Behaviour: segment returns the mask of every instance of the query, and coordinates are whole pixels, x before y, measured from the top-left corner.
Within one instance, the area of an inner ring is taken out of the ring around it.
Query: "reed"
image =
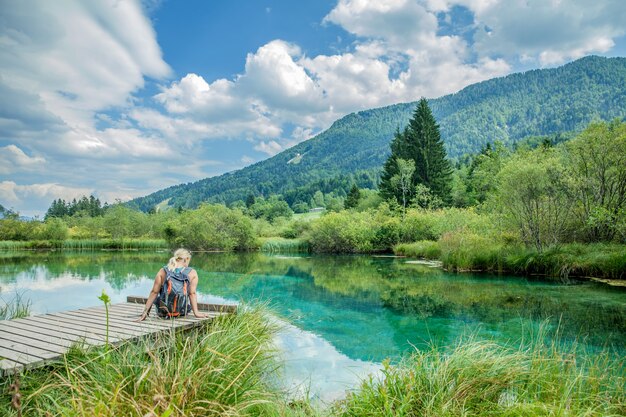
[[[0,297],[0,320],[10,320],[10,319],[26,317],[30,315],[30,310],[31,304],[30,300],[24,298],[22,294],[18,292],[12,300],[5,301],[3,297]]]
[[[334,414],[344,417],[353,416],[534,416],[599,416],[626,415],[626,370],[624,358],[605,352],[594,356],[581,351],[575,346],[567,350],[560,347],[558,340],[544,345],[544,335],[540,332],[528,343],[521,342],[520,347],[504,346],[471,337],[460,342],[449,351],[433,348],[424,352],[417,351],[398,365],[384,364],[381,377],[369,377],[357,391],[335,406]]]
[[[397,255],[430,259],[439,259],[441,255],[441,250],[437,241],[425,240],[414,242],[415,243],[401,243],[394,246],[393,251]]]
[[[571,277],[587,276],[614,279],[626,279],[626,245],[612,244],[597,244],[569,244],[553,246],[541,252],[534,249],[525,249],[511,253],[506,259],[507,268],[517,273],[532,274],[545,274],[559,278],[566,281]]]
[[[304,240],[298,239],[289,239],[277,237],[272,238],[268,238],[263,241],[260,248],[261,252],[272,253],[306,253],[310,252],[310,246],[308,242]]]
[[[91,239],[76,240],[72,239],[63,241],[39,240],[27,241],[0,241],[0,251],[30,250],[35,249],[50,249],[80,251],[103,250],[149,250],[166,249],[169,247],[166,241],[162,239]]]

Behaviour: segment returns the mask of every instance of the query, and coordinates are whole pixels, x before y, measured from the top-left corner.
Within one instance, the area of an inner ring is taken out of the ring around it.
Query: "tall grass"
[[[145,250],[166,249],[169,247],[166,241],[162,239],[92,239],[55,241],[47,240],[19,241],[0,241],[0,251],[24,250],[37,249],[80,250]]]
[[[462,340],[450,351],[435,349],[415,353],[396,367],[385,362],[381,378],[369,377],[355,393],[335,406],[335,414],[342,417],[355,416],[529,416],[547,415],[554,416],[626,416],[626,370],[624,359],[605,353],[595,356],[574,349],[566,352],[559,348],[558,341],[544,346],[543,335],[539,334],[530,343],[524,343],[518,348],[472,339]]]
[[[438,241],[423,240],[412,243],[401,243],[394,246],[393,250],[395,254],[400,255],[430,259],[439,259],[441,255],[441,251]]]
[[[203,328],[183,333],[170,333],[139,342],[124,343],[108,351],[104,348],[86,350],[76,346],[65,357],[64,361],[52,365],[47,369],[28,371],[20,377],[23,415],[34,416],[86,416],[268,416],[293,415],[280,393],[272,384],[278,366],[271,343],[277,329],[258,307],[217,319]],[[10,396],[5,393],[15,377],[10,377],[1,383],[0,415],[13,416],[17,413],[9,406]]]
[[[26,317],[30,315],[30,308],[31,304],[30,300],[23,298],[22,294],[16,293],[15,297],[9,301],[5,301],[3,297],[0,297],[0,320],[10,320],[10,319]]]
[[[166,241],[162,239],[99,239],[97,240],[66,240],[63,245],[63,249],[74,250],[86,250],[109,249],[132,250],[145,250],[166,249],[169,247]]]
[[[272,238],[263,239],[260,249],[262,252],[273,253],[306,253],[310,251],[310,246],[308,242],[304,240],[298,239],[288,239],[277,237]]]
[[[514,272],[529,274],[546,274],[566,280],[570,277],[585,276],[614,279],[626,279],[626,245],[608,244],[566,244],[552,247],[542,252],[531,249],[520,250],[510,254],[506,260],[507,267]]]
[[[464,231],[453,233],[446,233],[437,242],[441,253],[440,258],[445,268],[460,271],[483,271],[512,273],[522,275],[544,275],[563,282],[573,277],[592,277],[618,279],[626,279],[626,245],[612,244],[568,244],[556,245],[541,252],[517,243],[507,243],[495,236],[486,236]],[[425,245],[418,242],[412,246],[398,246],[396,251],[404,250],[408,254],[412,250],[418,257],[419,249]]]

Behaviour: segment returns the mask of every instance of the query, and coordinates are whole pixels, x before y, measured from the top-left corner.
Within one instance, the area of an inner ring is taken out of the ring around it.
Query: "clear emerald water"
[[[412,263],[410,259],[372,256],[274,256],[254,253],[250,254],[195,254],[191,263],[201,276],[198,288],[200,302],[268,302],[284,329],[276,341],[286,362],[283,377],[286,387],[325,399],[336,398],[357,384],[360,378],[377,371],[384,358],[395,360],[415,349],[451,345],[464,335],[470,334],[504,343],[516,343],[522,336],[537,330],[542,323],[553,329],[559,328],[563,343],[576,342],[591,351],[608,348],[622,355],[626,350],[626,290],[591,282],[564,285],[516,277],[448,273],[432,266]],[[147,295],[156,273],[169,257],[167,252],[103,252],[83,253],[51,252],[15,252],[0,254],[0,304],[10,301],[17,294],[30,301],[32,314],[67,310],[99,305],[98,297],[104,288],[114,302],[125,301],[127,295]]]

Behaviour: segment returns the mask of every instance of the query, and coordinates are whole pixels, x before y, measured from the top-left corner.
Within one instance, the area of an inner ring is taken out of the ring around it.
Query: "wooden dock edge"
[[[215,312],[227,313],[231,313],[236,314],[238,307],[236,304],[218,304],[202,303],[198,303],[198,309],[202,311]],[[127,303],[146,304],[148,298],[139,296],[127,296]]]

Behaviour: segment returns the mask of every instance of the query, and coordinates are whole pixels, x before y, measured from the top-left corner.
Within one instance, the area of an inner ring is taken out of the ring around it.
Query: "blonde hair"
[[[176,261],[180,260],[189,259],[191,258],[191,254],[188,250],[183,248],[179,248],[174,252],[173,257],[169,260],[168,264],[168,268],[171,272],[172,271],[176,268]]]

